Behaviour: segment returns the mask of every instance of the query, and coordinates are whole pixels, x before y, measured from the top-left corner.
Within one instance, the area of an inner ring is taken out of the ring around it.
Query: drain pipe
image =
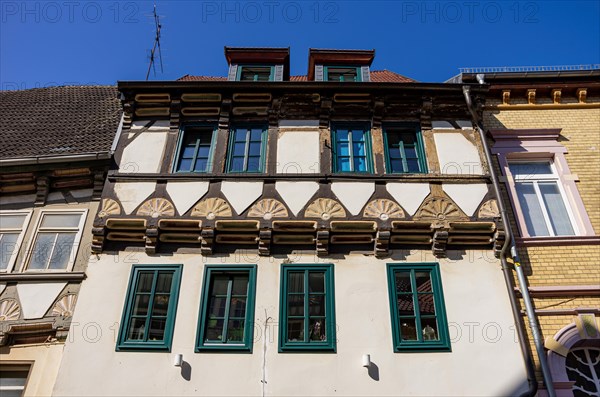
[[[523,321],[517,300],[515,296],[513,279],[509,265],[506,259],[509,247],[521,292],[530,326],[545,385],[549,397],[556,397],[552,378],[548,365],[538,322],[529,293],[526,280],[514,242],[506,209],[502,199],[498,180],[493,168],[492,158],[482,124],[474,108],[471,99],[469,86],[463,86],[463,92],[467,105],[480,136],[486,160],[488,164],[494,190],[505,229],[506,239],[500,253],[500,257],[503,273],[507,288],[512,311],[516,323],[519,342],[526,368],[529,385],[529,389],[523,396],[532,396],[536,394],[538,387],[533,362],[526,341]]]

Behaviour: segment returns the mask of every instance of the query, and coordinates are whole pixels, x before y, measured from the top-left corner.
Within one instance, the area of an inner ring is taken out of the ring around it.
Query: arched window
[[[574,322],[565,327],[555,334],[553,338],[547,338],[545,345],[548,350],[548,362],[552,375],[554,386],[558,396],[591,397],[600,397],[600,319],[593,313],[578,313]]]
[[[566,370],[569,380],[575,382],[572,388],[574,397],[579,397],[600,396],[600,347],[577,347],[570,350],[566,358]]]

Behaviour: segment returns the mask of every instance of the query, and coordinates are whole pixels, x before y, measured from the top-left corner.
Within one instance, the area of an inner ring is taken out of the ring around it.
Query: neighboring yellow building
[[[600,68],[596,65],[583,70],[569,71],[514,72],[485,73],[484,81],[491,86],[484,110],[484,126],[494,139],[490,143],[492,153],[496,158],[509,215],[522,265],[528,278],[530,292],[538,319],[556,394],[560,396],[600,395],[599,364],[600,356],[600,185]],[[478,77],[474,74],[462,74],[463,81],[467,82]],[[547,392],[540,382],[540,396]],[[540,360],[534,355],[538,369]]]

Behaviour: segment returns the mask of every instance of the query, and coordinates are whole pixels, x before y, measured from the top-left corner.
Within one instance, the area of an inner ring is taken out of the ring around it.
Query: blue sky
[[[225,75],[227,66],[223,53],[223,46],[272,46],[291,47],[291,74],[306,74],[308,48],[338,48],[377,49],[373,69],[389,69],[421,81],[440,82],[456,74],[460,67],[497,66],[562,65],[600,63],[600,1],[276,1],[166,1],[156,0],[163,27],[161,38],[164,73],[151,74],[152,80],[171,80],[186,74]],[[0,89],[20,89],[69,84],[113,84],[120,80],[143,80],[146,74],[149,51],[153,44],[154,24],[151,16],[153,3],[142,1],[0,1]]]

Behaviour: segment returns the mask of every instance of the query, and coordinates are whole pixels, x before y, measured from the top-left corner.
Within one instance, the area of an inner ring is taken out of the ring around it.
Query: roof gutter
[[[115,153],[117,146],[121,136],[123,127],[124,119],[124,113],[122,113],[120,121],[114,138],[110,149],[110,153],[111,155]]]
[[[600,69],[591,69],[589,70],[552,71],[505,72],[497,72],[485,73],[486,80],[489,82],[499,80],[512,80],[520,78],[534,79],[535,78],[543,79],[548,78],[576,78],[580,77],[584,78],[589,77],[596,77],[600,76]],[[474,73],[463,73],[461,74],[463,81],[472,81],[478,73]]]
[[[545,385],[549,397],[556,397],[553,382],[546,359],[543,343],[539,329],[539,324],[530,297],[525,276],[518,256],[505,205],[502,199],[498,178],[493,170],[492,156],[487,141],[481,121],[474,109],[470,94],[470,87],[466,84],[463,88],[465,100],[479,134],[489,168],[493,186],[501,214],[501,218],[505,228],[506,238],[500,254],[500,259],[511,306],[523,359],[525,363],[529,386],[526,392],[521,396],[534,396],[538,389],[533,362],[528,346],[523,322],[514,289],[513,279],[507,259],[510,249],[521,292],[535,345],[538,358],[540,362]]]
[[[188,90],[205,89],[221,90],[225,89],[240,90],[293,90],[297,92],[311,92],[315,90],[332,90],[344,92],[369,92],[375,90],[386,90],[395,93],[402,91],[422,91],[426,90],[446,92],[460,91],[465,83],[461,84],[433,83],[407,82],[320,82],[316,81],[296,82],[250,82],[228,81],[118,81],[118,91],[142,89],[173,89],[177,90],[184,89]],[[472,82],[472,92],[486,92],[488,88]]]
[[[6,159],[0,159],[0,166],[14,166],[29,165],[46,164],[72,162],[78,162],[100,160],[107,160],[111,158],[111,151],[104,151],[102,152],[97,152],[78,154],[70,155],[48,156],[39,156],[18,158]]]

